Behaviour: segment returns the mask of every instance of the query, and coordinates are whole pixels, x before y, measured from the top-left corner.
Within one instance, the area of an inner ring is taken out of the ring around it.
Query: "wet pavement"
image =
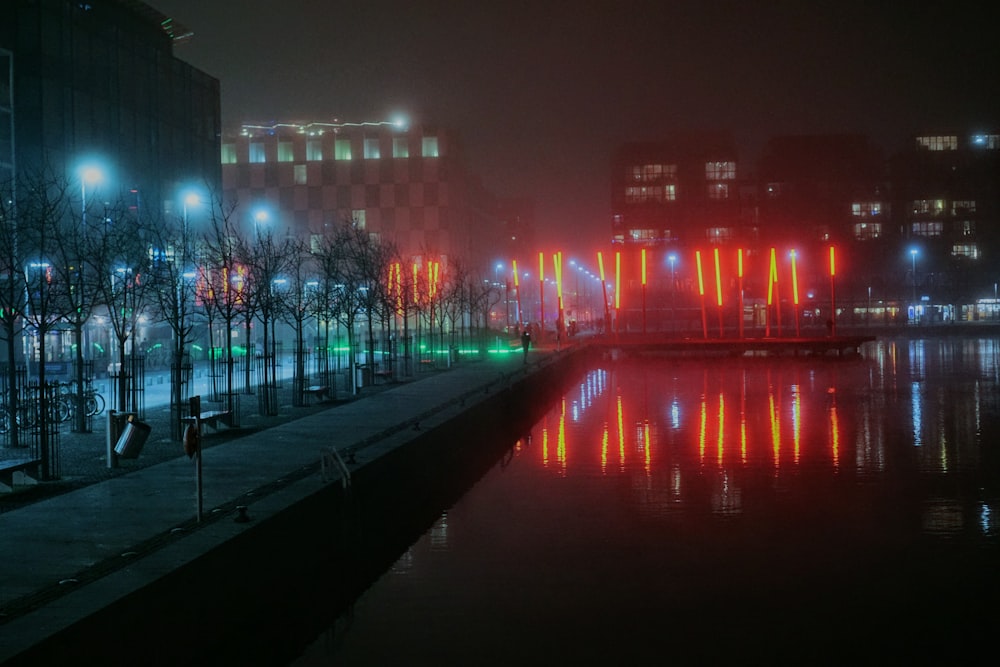
[[[118,468],[108,468],[105,417],[96,418],[92,434],[61,433],[59,449],[60,478],[0,496],[0,654],[1,663],[80,619],[146,585],[246,530],[249,523],[240,521],[242,515],[263,520],[328,484],[340,483],[335,460],[328,456],[325,469],[320,465],[324,450],[335,449],[345,458],[349,449],[359,466],[408,441],[416,428],[429,428],[452,417],[492,388],[501,388],[537,369],[536,363],[524,365],[519,355],[489,355],[485,360],[465,362],[440,371],[417,374],[412,380],[363,388],[358,399],[332,401],[291,408],[290,382],[279,392],[279,417],[257,417],[255,396],[242,409],[239,429],[206,430],[201,470],[201,522],[198,517],[197,466],[169,436],[169,407],[149,407],[145,420],[153,429],[138,459],[121,461]],[[4,449],[2,458],[23,458],[27,450]],[[535,353],[537,363],[544,366],[550,355]]]

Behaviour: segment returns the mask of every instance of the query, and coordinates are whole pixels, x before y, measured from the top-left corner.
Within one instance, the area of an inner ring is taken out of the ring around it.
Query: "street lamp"
[[[253,214],[255,233],[259,240],[261,225],[267,224],[270,220],[270,213],[266,208],[260,207],[253,212]]]
[[[80,168],[81,192],[81,222],[84,227],[86,226],[86,214],[87,202],[86,193],[88,184],[95,187],[104,181],[104,173],[98,165],[88,164]]]
[[[918,316],[916,294],[916,285],[915,262],[918,251],[916,248],[910,249],[911,259],[911,273],[912,295],[913,310],[914,322],[918,321]]]
[[[189,208],[197,207],[200,203],[200,198],[197,192],[190,191],[184,194],[182,201],[183,209],[183,220],[185,237],[187,236],[188,226],[188,218]]]

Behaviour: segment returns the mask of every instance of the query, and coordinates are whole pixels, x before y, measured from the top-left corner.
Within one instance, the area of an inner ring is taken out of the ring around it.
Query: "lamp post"
[[[911,279],[912,291],[911,300],[913,311],[914,322],[919,322],[918,316],[916,294],[916,285],[915,262],[918,252],[916,248],[910,250],[911,258]]]
[[[670,290],[671,294],[671,320],[673,325],[672,329],[676,330],[676,291],[675,270],[675,266],[677,258],[676,254],[672,253],[668,255],[668,260],[670,268],[671,282],[671,286]]]

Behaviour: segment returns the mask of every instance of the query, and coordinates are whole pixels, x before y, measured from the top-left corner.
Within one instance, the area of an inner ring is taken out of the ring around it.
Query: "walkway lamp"
[[[647,285],[647,263],[646,250],[644,247],[641,251],[641,277],[642,299],[642,331],[644,335],[647,330],[647,311],[646,307]]]
[[[796,261],[797,257],[796,250],[792,249],[790,252],[792,284],[793,304],[793,317],[795,324],[796,337],[800,337],[800,328],[798,308],[799,302],[797,274],[797,265]]]
[[[743,248],[737,249],[737,266],[738,288],[738,335],[741,340],[744,336],[744,299],[743,280],[744,276],[743,259]]]
[[[695,254],[696,260],[696,267],[698,279],[698,286],[701,305],[701,310],[703,330],[703,337],[707,340],[707,324],[705,304],[705,294],[701,255],[700,250],[697,250]]]

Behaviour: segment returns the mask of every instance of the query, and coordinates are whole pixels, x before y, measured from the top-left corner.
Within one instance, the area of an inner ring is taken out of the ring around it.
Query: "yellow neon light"
[[[598,259],[600,279],[603,283],[605,280],[605,274],[603,258],[602,252],[598,251],[597,255]]]
[[[793,286],[793,302],[795,305],[799,305],[796,263],[796,252],[794,249],[790,251],[791,257],[792,280]]]
[[[718,306],[722,307],[722,298],[721,275],[719,249],[715,247],[714,252],[715,272],[717,300]]]
[[[704,297],[704,286],[703,275],[700,250],[696,252],[696,266],[697,270],[698,280],[699,295]]]
[[[616,251],[615,257],[616,263],[615,295],[615,306],[616,310],[620,308],[621,278],[621,259],[620,252]]]
[[[829,251],[829,256],[830,276],[833,277],[835,276],[835,251],[834,246],[830,246]]]
[[[647,284],[647,263],[646,250],[644,247],[641,251],[641,284],[646,287]]]

